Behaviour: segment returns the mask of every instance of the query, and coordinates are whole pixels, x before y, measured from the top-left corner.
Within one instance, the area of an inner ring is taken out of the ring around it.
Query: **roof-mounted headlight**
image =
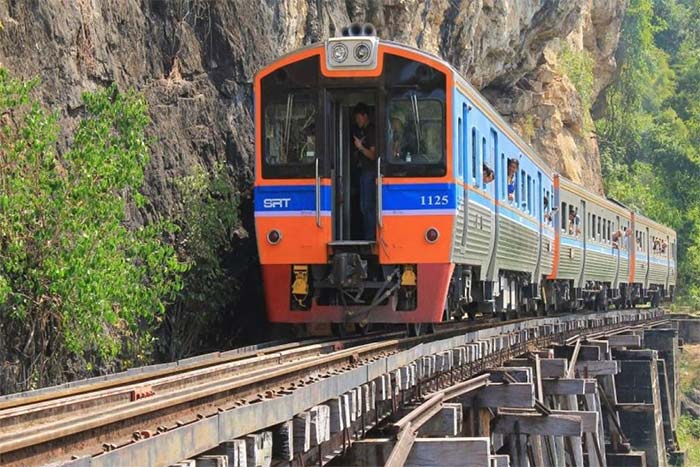
[[[357,61],[364,63],[370,58],[371,54],[371,48],[369,44],[363,42],[356,45],[354,49],[354,56]]]
[[[331,52],[331,56],[333,61],[337,63],[343,63],[347,59],[348,55],[348,49],[346,45],[342,43],[337,43],[332,46]]]

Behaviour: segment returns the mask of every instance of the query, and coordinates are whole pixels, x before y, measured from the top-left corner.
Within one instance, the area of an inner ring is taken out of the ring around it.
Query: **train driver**
[[[376,223],[376,166],[377,152],[375,138],[375,126],[370,120],[368,105],[361,102],[353,108],[353,115],[355,126],[352,131],[352,139],[354,159],[360,170],[360,209],[363,221],[364,240],[371,240],[375,239]]]

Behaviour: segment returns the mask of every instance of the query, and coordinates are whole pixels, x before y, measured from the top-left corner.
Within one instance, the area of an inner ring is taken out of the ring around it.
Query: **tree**
[[[115,86],[93,93],[85,93],[82,115],[65,152],[59,155],[56,149],[59,130],[56,116],[43,109],[30,95],[35,83],[12,79],[6,70],[0,68],[0,112],[3,122],[0,138],[0,324],[0,359],[16,378],[16,390],[60,381],[75,368],[112,367],[120,354],[128,364],[150,345],[152,327],[162,316],[167,302],[180,288],[180,276],[185,267],[178,261],[174,248],[161,240],[166,223],[157,223],[130,229],[124,224],[128,204],[143,206],[147,200],[138,192],[149,156],[144,130],[148,122],[145,100],[133,92],[120,93]]]
[[[619,57],[620,72],[616,81],[606,93],[606,112],[596,123],[606,188],[610,195],[651,217],[675,228],[679,237],[678,260],[680,291],[684,298],[700,303],[700,184],[700,98],[700,45],[698,16],[694,13],[700,5],[700,0],[631,0],[623,24]]]

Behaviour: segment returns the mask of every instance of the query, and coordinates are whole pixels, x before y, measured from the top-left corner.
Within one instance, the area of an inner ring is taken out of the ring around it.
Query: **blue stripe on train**
[[[300,186],[296,185],[293,186],[259,186],[254,188],[254,207],[256,215],[300,215],[316,211],[315,185]],[[331,208],[331,186],[321,186],[320,194],[321,196],[321,210],[324,215],[329,215]]]

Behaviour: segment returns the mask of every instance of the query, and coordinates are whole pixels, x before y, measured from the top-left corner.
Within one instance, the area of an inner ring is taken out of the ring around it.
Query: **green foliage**
[[[232,325],[228,308],[237,300],[239,289],[238,281],[225,260],[234,253],[237,238],[246,235],[239,225],[238,212],[239,197],[225,166],[221,164],[214,167],[211,174],[199,166],[195,166],[191,175],[185,177],[176,183],[180,206],[171,218],[179,228],[173,240],[179,256],[190,268],[183,276],[183,288],[178,294],[175,301],[168,311],[164,325],[165,335],[161,343],[161,349],[168,359],[182,358],[202,349],[217,348],[217,340],[228,334],[224,330]]]
[[[687,415],[682,415],[678,421],[677,432],[678,441],[682,449],[686,450],[688,465],[700,465],[700,419]]]
[[[692,13],[700,4],[700,0],[631,0],[623,24],[619,58],[619,77],[606,93],[606,113],[596,124],[601,153],[601,159],[607,192],[612,196],[653,218],[675,228],[679,236],[679,287],[687,303],[700,303],[700,182],[700,44],[698,15]]]
[[[5,69],[0,69],[0,113],[4,119],[0,143],[0,317],[4,322],[18,361],[54,363],[64,349],[77,356],[109,362],[122,350],[124,336],[149,341],[149,328],[162,316],[166,301],[173,298],[181,285],[179,278],[184,269],[173,248],[160,240],[167,225],[155,224],[129,230],[124,223],[127,204],[143,205],[145,200],[137,191],[143,180],[143,170],[150,156],[144,133],[148,120],[145,100],[134,93],[119,93],[115,87],[84,95],[84,111],[64,153],[58,156],[56,147],[59,130],[56,116],[45,111],[29,95],[36,82],[22,82],[11,78]],[[47,376],[39,369],[38,384]]]
[[[575,88],[581,98],[582,105],[586,109],[590,109],[593,103],[594,79],[593,73],[595,62],[591,54],[587,51],[575,51],[568,43],[564,43],[559,53],[559,59],[562,69],[571,81]],[[587,118],[583,125],[587,131],[592,130],[592,124],[588,112],[584,112]]]

